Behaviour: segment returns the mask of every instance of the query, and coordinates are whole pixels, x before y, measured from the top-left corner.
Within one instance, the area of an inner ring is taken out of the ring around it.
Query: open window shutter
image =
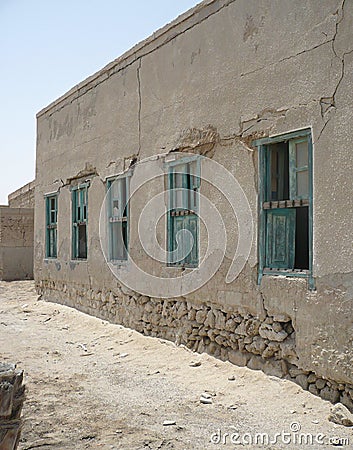
[[[200,161],[194,161],[190,162],[189,161],[175,165],[169,170],[168,187],[171,190],[169,199],[168,228],[168,247],[170,251],[175,253],[170,255],[169,263],[178,266],[188,265],[193,266],[198,264],[198,216],[195,214],[198,210],[198,192],[200,184]],[[178,241],[176,236],[179,232]]]
[[[86,202],[85,196],[86,192],[85,189],[80,189],[79,192],[79,196],[80,212],[80,216],[79,220],[80,222],[84,222],[85,220],[86,212],[85,214]]]
[[[187,216],[177,216],[173,217],[173,246],[172,250],[176,251],[174,257],[174,261],[170,261],[178,265],[182,265],[186,264],[191,265],[198,265],[198,250],[197,215],[189,215]],[[179,231],[178,239],[177,243],[176,236]],[[187,230],[189,233],[186,232],[182,230]],[[186,256],[182,259],[183,255]],[[191,239],[189,232],[192,237]]]
[[[276,269],[288,269],[292,270],[294,268],[295,254],[295,234],[296,212],[294,208],[290,209],[276,209],[267,211],[266,241],[267,245],[266,254],[266,267]]]
[[[123,228],[125,223],[118,221],[111,224],[111,259],[116,260],[121,260],[125,259],[125,248],[123,235],[124,231]]]
[[[124,215],[125,195],[125,185],[124,187],[125,179],[123,178],[116,180],[117,195],[118,196],[114,197],[118,199],[118,219],[122,219]]]
[[[198,265],[198,232],[197,234],[198,228],[198,219],[196,215],[190,215],[186,217],[185,228],[191,233],[193,240],[189,239],[185,239],[185,245],[187,245],[187,249],[185,247],[185,252],[186,250],[191,248],[191,251],[186,258],[186,262],[191,265]]]
[[[308,147],[309,143],[307,138],[300,138],[289,141],[289,160],[290,182],[290,200],[309,199],[309,177],[308,154]]]
[[[122,217],[127,217],[127,183],[128,179],[129,178],[125,177],[121,179],[121,190],[120,188],[121,194],[121,205]]]
[[[119,201],[117,191],[117,181],[115,180],[109,180],[107,185],[108,189],[108,198],[109,202],[108,211],[109,219],[118,218],[118,213],[119,213],[118,209]]]
[[[128,177],[119,178],[110,180],[108,185],[109,193],[109,248],[110,260],[116,261],[125,260],[127,259],[128,245],[128,209],[127,205],[128,189]]]
[[[198,199],[200,183],[200,160],[196,160],[189,164],[190,172],[190,180],[189,205],[189,209],[196,212],[198,211],[198,207],[199,199]]]
[[[176,184],[177,188],[180,188],[180,191],[177,192],[177,208],[184,209],[182,210],[187,210],[188,208],[188,169],[187,164],[183,164],[176,166],[175,171],[176,169],[176,180],[178,180]]]
[[[185,245],[183,233],[179,233],[178,238],[178,243],[176,237],[178,232],[183,230],[184,226],[184,216],[174,216],[172,226],[172,234],[173,234],[172,238],[173,240],[172,251],[175,252],[171,262],[177,265],[182,265],[183,261],[181,258],[183,254]]]
[[[79,221],[78,212],[78,190],[76,189],[72,191],[72,208],[73,224],[72,245],[72,254],[75,259],[78,255],[78,226],[77,222]]]

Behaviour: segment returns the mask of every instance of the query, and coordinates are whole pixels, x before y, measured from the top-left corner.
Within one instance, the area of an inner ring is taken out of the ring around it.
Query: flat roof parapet
[[[80,97],[84,94],[116,73],[137,61],[139,59],[151,53],[172,40],[189,29],[202,22],[209,17],[236,0],[203,0],[203,1],[179,16],[174,20],[167,24],[111,62],[101,69],[78,84],[37,113],[36,117],[39,118],[52,110],[60,109],[70,102]]]

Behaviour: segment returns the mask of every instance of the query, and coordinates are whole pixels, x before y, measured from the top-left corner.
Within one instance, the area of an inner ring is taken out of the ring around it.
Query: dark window
[[[109,204],[108,208],[109,240],[109,257],[110,261],[123,261],[128,259],[128,243],[129,221],[128,195],[129,183],[129,176],[122,177],[108,180],[107,186],[108,190],[108,198]]]
[[[310,221],[312,204],[311,183],[311,137],[308,131],[301,136],[296,133],[291,138],[289,134],[282,142],[279,137],[260,140],[260,183],[262,191],[260,193],[260,231],[259,244],[260,266],[260,277],[264,273],[288,273],[306,276],[311,275],[311,225]]]
[[[73,259],[87,259],[87,235],[88,209],[88,189],[87,185],[83,185],[73,189],[72,194],[72,214],[73,220],[72,247],[72,251]]]
[[[57,228],[58,206],[58,195],[56,194],[54,195],[50,195],[45,198],[46,206],[46,258],[57,258]]]

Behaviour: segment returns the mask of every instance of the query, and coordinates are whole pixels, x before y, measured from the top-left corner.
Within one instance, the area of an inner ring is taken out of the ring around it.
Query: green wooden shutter
[[[191,251],[185,259],[185,262],[190,265],[194,266],[198,265],[198,217],[195,215],[190,215],[185,218],[186,219],[185,223],[185,227],[191,234],[193,238],[193,241]],[[189,249],[191,245],[191,243],[188,238],[186,243],[188,246]]]
[[[72,242],[72,255],[74,259],[77,258],[78,254],[78,232],[77,223],[79,219],[77,216],[78,216],[78,193],[77,189],[76,189],[72,191]]]
[[[172,219],[172,247],[171,249],[173,253],[171,257],[171,263],[178,265],[182,265],[183,261],[182,256],[185,245],[183,237],[183,233],[179,233],[177,242],[177,233],[182,231],[184,227],[184,216],[173,216]]]
[[[288,269],[292,270],[294,268],[295,254],[295,234],[296,212],[294,208],[292,209],[276,209],[267,211],[266,244],[266,267],[276,269]]]
[[[189,192],[189,202],[188,209],[196,212],[198,211],[199,197],[198,199],[199,194],[200,182],[200,159],[194,161],[189,164],[190,178],[190,186],[188,186]]]
[[[310,198],[309,197],[309,143],[307,137],[303,138],[295,139],[289,141],[289,156],[290,200],[306,199]]]
[[[109,243],[109,261],[123,261],[128,259],[128,236],[129,232],[128,225],[129,217],[127,200],[129,187],[128,180],[128,176],[109,180],[107,185],[109,205],[108,209]]]
[[[177,265],[185,265],[194,266],[198,264],[198,219],[196,215],[189,215],[185,216],[174,216],[172,225],[173,229],[173,242],[172,251],[175,251],[173,259],[171,262]],[[191,233],[193,240],[190,239],[190,234],[182,231],[186,230]],[[179,231],[178,240],[177,242],[177,234]]]
[[[198,211],[199,204],[198,193],[200,185],[200,162],[197,160],[192,161],[185,161],[170,167],[168,179],[169,198],[167,231],[168,237],[168,248],[171,253],[169,255],[169,264],[180,266],[191,266],[193,267],[198,265],[198,215],[193,213]],[[191,233],[193,240],[190,239],[190,234],[181,231],[186,230]],[[178,231],[179,232],[178,241],[176,239]]]

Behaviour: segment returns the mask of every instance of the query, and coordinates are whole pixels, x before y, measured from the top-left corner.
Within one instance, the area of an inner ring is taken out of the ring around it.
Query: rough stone
[[[348,427],[352,427],[353,425],[353,415],[343,404],[339,403],[337,403],[337,404],[331,407],[331,411],[328,420],[339,425],[347,426]]]
[[[277,322],[281,322],[283,323],[290,322],[291,320],[291,318],[286,314],[274,314],[273,316],[273,320]]]
[[[336,390],[332,389],[327,386],[326,386],[320,390],[320,397],[331,402],[331,403],[335,403],[339,401],[340,399],[340,394],[338,390]]]
[[[246,336],[246,329],[245,322],[241,322],[237,328],[235,329],[235,333],[242,336]]]
[[[215,318],[215,328],[219,329],[221,330],[225,328],[225,318],[224,314],[220,311],[219,310],[215,310],[214,312]]]
[[[246,345],[245,347],[249,353],[253,353],[259,355],[261,355],[264,351],[266,347],[266,344],[264,340],[259,336],[255,336],[253,340],[250,344]]]
[[[188,314],[188,311],[185,302],[181,302],[178,307],[176,316],[179,320],[180,319]]]
[[[236,321],[235,323],[234,319],[228,319],[226,322],[225,329],[228,331],[234,331],[234,330],[236,326]]]
[[[340,397],[340,402],[345,406],[351,411],[353,411],[353,401],[347,392],[343,392],[341,396]]]
[[[190,311],[188,313],[188,320],[193,321],[196,319],[196,310],[194,309],[190,309]]]
[[[267,346],[262,354],[262,357],[265,358],[269,358],[273,356],[279,349],[280,348],[278,343],[270,342]]]
[[[257,356],[255,355],[251,357],[247,364],[247,367],[253,370],[261,370],[263,369],[265,365],[264,362],[260,356]]]
[[[299,375],[306,374],[307,374],[304,370],[294,366],[291,366],[289,369],[289,374],[294,378]]]
[[[240,351],[232,350],[228,352],[228,360],[232,363],[238,366],[242,367],[246,366],[250,358],[250,355],[242,352]]]
[[[297,384],[298,384],[303,388],[301,389],[307,390],[308,388],[308,380],[307,376],[303,374],[300,374],[295,377]]]
[[[280,361],[272,359],[271,360],[267,360],[263,366],[263,370],[265,374],[278,377],[280,378],[284,376],[286,371],[281,361]]]
[[[295,342],[292,338],[287,338],[287,339],[279,344],[280,349],[281,353],[281,357],[290,361],[290,362],[294,362],[298,359],[295,348]]]
[[[208,327],[212,329],[215,327],[215,318],[214,314],[212,310],[209,310],[207,314],[207,316],[205,322],[205,326]]]
[[[315,374],[314,373],[310,373],[308,376],[308,383],[315,383],[317,378]]]
[[[315,383],[317,388],[320,390],[324,388],[326,384],[326,380],[319,378],[318,378]]]
[[[271,341],[281,342],[285,340],[288,335],[284,330],[282,330],[278,332],[276,332],[270,324],[262,323],[260,327],[259,328],[259,333],[262,338],[268,339]]]
[[[277,322],[274,321],[272,325],[273,330],[278,333],[279,332],[283,331],[282,330],[282,327],[281,323]]]
[[[319,395],[319,391],[314,383],[313,384],[309,384],[308,390],[310,390],[308,391],[315,395]]]
[[[196,314],[196,320],[199,324],[203,324],[205,322],[207,315],[207,310],[206,310],[200,309],[202,310],[198,310]]]

